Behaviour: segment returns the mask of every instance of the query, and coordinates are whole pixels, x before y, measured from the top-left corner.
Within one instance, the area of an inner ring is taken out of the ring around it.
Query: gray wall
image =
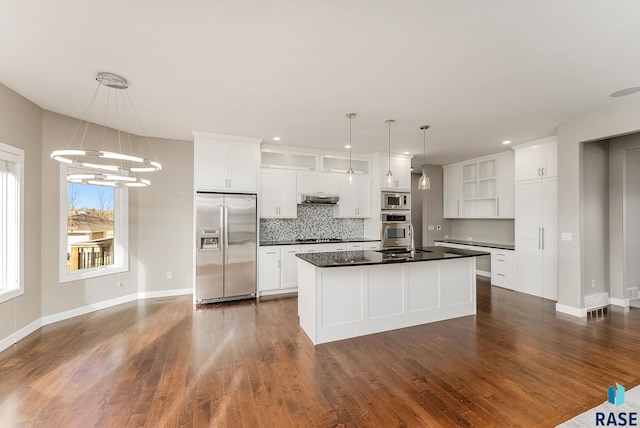
[[[609,198],[610,202],[609,213],[610,275],[610,295],[615,298],[622,299],[626,298],[626,287],[631,286],[637,286],[629,276],[629,269],[638,269],[638,256],[633,256],[634,251],[638,250],[637,231],[639,217],[637,209],[633,211],[633,202],[637,203],[637,198],[640,194],[640,190],[636,186],[635,193],[632,185],[625,193],[625,185],[633,184],[634,179],[626,183],[625,174],[626,169],[625,152],[630,150],[634,151],[640,148],[640,133],[609,139]],[[639,169],[629,170],[629,175],[637,180],[640,173]],[[631,206],[625,203],[625,196],[631,202]]]
[[[137,189],[137,224],[139,264],[138,271],[138,289],[142,292],[185,289],[191,289],[193,284],[193,199],[194,195],[193,178],[193,142],[152,138],[150,141],[158,158],[163,165],[163,169],[148,175],[152,185],[147,188]],[[167,272],[171,272],[171,278],[167,278]]]
[[[24,248],[25,254],[24,295],[0,304],[0,340],[10,337],[16,331],[47,316],[142,292],[162,292],[168,290],[191,290],[193,278],[192,231],[193,209],[193,142],[151,139],[154,149],[163,165],[163,170],[149,175],[152,184],[149,188],[131,189],[129,201],[129,272],[80,281],[59,284],[58,266],[60,214],[60,165],[48,156],[52,149],[66,146],[78,122],[76,119],[46,111],[4,86],[0,84],[0,141],[25,150],[25,179]],[[172,271],[172,279],[167,278],[166,271]],[[134,136],[134,146],[138,139]]]
[[[42,208],[47,214],[42,216],[42,252],[48,256],[42,258],[42,315],[46,316],[138,293],[192,288],[193,275],[192,227],[193,217],[193,142],[156,139],[150,140],[158,159],[163,165],[163,170],[145,176],[151,180],[151,187],[129,190],[129,271],[90,279],[60,283],[58,279],[58,246],[60,218],[60,187],[59,183],[60,165],[49,158],[49,152],[66,144],[78,123],[77,119],[44,110],[42,136],[42,187],[43,191]],[[133,136],[134,150],[139,145],[139,153],[149,157],[146,139]],[[173,274],[171,279],[167,278],[168,270]]]
[[[588,232],[584,238],[583,293],[587,295],[609,290],[609,145],[607,141],[586,143],[583,148],[583,182],[585,186],[583,208],[584,227]]]
[[[582,147],[584,142],[596,141],[637,132],[640,128],[640,104],[620,106],[615,110],[597,114],[567,123],[562,124],[558,127],[559,209],[559,233],[572,233],[572,241],[559,241],[559,292],[558,309],[577,315],[583,306],[582,271],[584,248],[584,238],[589,231],[585,228],[582,216],[582,209],[584,185],[582,181]],[[611,283],[611,297],[622,296],[621,290],[615,290],[615,284]],[[612,265],[611,272],[615,270]],[[611,249],[613,258],[613,246]]]
[[[425,193],[431,190],[422,190],[418,189],[418,183],[422,173],[411,173],[411,222],[414,229],[414,241],[416,248],[423,247],[423,227],[424,215],[426,204],[426,197]]]
[[[426,172],[430,179],[431,187],[425,194],[426,198],[423,199],[423,242],[425,246],[432,246],[435,240],[444,238],[451,235],[451,220],[443,218],[443,170],[441,165],[426,165]],[[434,226],[434,230],[428,230],[429,225]],[[436,230],[437,225],[441,225],[441,230]]]
[[[514,233],[514,220],[506,219],[451,219],[451,238],[456,239],[505,244],[514,244],[515,237]]]
[[[25,257],[24,272],[24,294],[13,299],[0,303],[0,340],[10,336],[18,330],[41,318],[41,270],[41,215],[42,211],[41,200],[41,155],[42,111],[39,107],[0,83],[0,141],[8,145],[20,148],[25,151],[24,192],[24,240],[23,244]]]

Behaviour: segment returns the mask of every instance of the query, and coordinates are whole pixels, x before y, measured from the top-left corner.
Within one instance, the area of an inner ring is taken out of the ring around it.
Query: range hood
[[[299,194],[299,204],[308,205],[336,205],[339,201],[339,196],[335,194],[315,193],[308,193],[304,194]]]

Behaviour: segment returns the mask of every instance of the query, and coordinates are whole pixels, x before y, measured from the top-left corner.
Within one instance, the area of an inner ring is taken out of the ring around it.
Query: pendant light
[[[384,122],[388,124],[388,146],[389,164],[389,168],[386,174],[385,181],[385,187],[390,188],[394,187],[394,179],[393,174],[391,170],[391,154],[390,150],[391,146],[391,124],[396,121],[392,119],[389,119]]]
[[[349,120],[349,168],[347,172],[347,182],[349,185],[353,185],[355,181],[355,173],[352,167],[352,148],[351,133],[352,129],[351,128],[351,119],[357,115],[354,113],[347,113],[346,116]]]
[[[430,182],[429,178],[426,174],[426,131],[429,127],[429,125],[424,125],[419,128],[423,130],[424,137],[423,138],[424,162],[422,168],[422,174],[419,180],[418,187],[419,190],[430,190]]]
[[[95,79],[98,83],[93,95],[82,117],[70,139],[66,148],[52,151],[50,157],[55,160],[81,169],[86,168],[102,172],[96,173],[87,171],[75,172],[68,174],[67,181],[75,183],[81,183],[117,187],[123,186],[130,187],[144,187],[149,185],[151,181],[137,177],[137,173],[158,171],[162,168],[161,164],[155,160],[147,159],[133,154],[130,134],[119,130],[121,126],[128,124],[125,116],[127,103],[142,129],[139,118],[127,91],[128,83],[123,77],[110,73],[102,72],[97,74]],[[117,123],[113,124],[104,123],[104,129],[101,141],[91,142],[85,145],[85,138],[90,125],[88,117],[92,111],[102,87],[107,87],[106,102],[106,109],[104,117],[106,123],[112,109],[111,115],[115,115]],[[107,131],[108,127],[115,127],[117,138],[112,142],[107,142]],[[85,122],[78,147],[71,147],[75,137],[82,125]],[[151,153],[155,156],[148,137],[144,137],[150,149]],[[123,146],[129,146],[128,153],[123,150]],[[114,102],[110,104],[112,97]]]

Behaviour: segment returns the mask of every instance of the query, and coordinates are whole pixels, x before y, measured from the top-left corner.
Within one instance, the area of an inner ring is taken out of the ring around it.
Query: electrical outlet
[[[572,233],[562,232],[561,235],[561,240],[564,241],[572,241]]]
[[[444,239],[448,239],[449,237],[450,236],[446,235],[445,234]]]
[[[428,230],[433,231],[434,229],[434,225],[428,225]]]
[[[596,280],[594,279],[593,278],[591,284],[592,288],[595,288],[596,286]]]
[[[442,229],[441,225],[436,225],[436,230],[441,230]]]
[[[468,236],[467,239],[468,241],[472,241],[474,239],[470,236]]]
[[[166,275],[167,279],[171,279],[172,277],[172,271],[167,271]]]

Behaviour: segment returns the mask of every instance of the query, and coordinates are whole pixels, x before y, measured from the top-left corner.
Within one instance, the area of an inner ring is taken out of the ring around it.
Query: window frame
[[[71,167],[61,162],[60,167],[60,228],[59,245],[59,282],[64,283],[115,274],[129,271],[129,245],[128,220],[129,216],[128,195],[129,189],[125,187],[114,187],[114,264],[70,271],[67,270],[67,250],[68,242],[67,231],[68,187],[67,176],[70,169],[86,172],[99,172],[84,168]]]
[[[18,203],[16,220],[18,232],[18,238],[16,243],[18,259],[17,275],[18,279],[16,286],[11,288],[4,289],[0,289],[0,303],[17,297],[24,294],[24,199],[24,171],[25,167],[24,158],[24,150],[2,143],[0,143],[0,159],[14,163],[18,165],[17,184],[17,195]],[[0,201],[1,206],[3,201]]]

